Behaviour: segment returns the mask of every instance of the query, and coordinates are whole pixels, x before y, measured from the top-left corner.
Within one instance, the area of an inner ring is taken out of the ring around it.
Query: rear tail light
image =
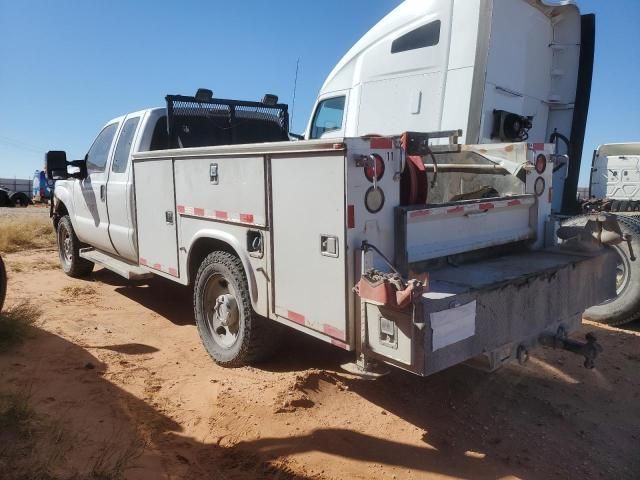
[[[383,177],[385,170],[385,165],[383,160],[381,156],[377,154],[371,154],[368,158],[368,160],[365,166],[364,171],[366,177],[370,182],[379,181]]]
[[[547,162],[546,156],[542,154],[539,154],[536,159],[535,165],[535,169],[538,174],[542,174],[546,170]]]

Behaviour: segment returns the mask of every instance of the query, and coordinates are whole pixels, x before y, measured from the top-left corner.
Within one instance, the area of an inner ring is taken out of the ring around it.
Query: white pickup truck
[[[584,127],[585,118],[574,111],[589,103],[581,89],[592,57],[581,52],[581,16],[572,2],[553,5],[534,0],[434,0],[405,2],[367,33],[338,64],[321,89],[303,141],[289,141],[287,108],[270,95],[261,102],[222,101],[203,89],[193,97],[167,96],[167,107],[136,112],[107,122],[83,160],[68,162],[63,151],[48,152],[48,177],[58,178],[52,210],[63,270],[71,276],[87,275],[97,263],[131,279],[157,275],[194,287],[194,316],[205,348],[217,363],[234,367],[260,360],[270,351],[275,335],[267,331],[280,323],[356,353],[358,372],[375,374],[374,364],[383,362],[423,375],[481,356],[492,369],[511,359],[526,360],[530,349],[541,343],[583,354],[589,368],[600,349],[592,335],[584,343],[568,339],[587,308],[615,295],[615,260],[604,244],[620,243],[619,229],[606,218],[595,218],[584,227],[565,231],[566,243],[555,246],[556,221],[552,217],[556,176],[553,163],[568,158],[545,140],[554,132],[569,136]],[[572,141],[581,148],[580,134]]]

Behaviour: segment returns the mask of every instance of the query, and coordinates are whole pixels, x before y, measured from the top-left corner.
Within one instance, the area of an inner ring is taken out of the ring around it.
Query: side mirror
[[[86,156],[83,160],[67,161],[66,153],[63,151],[50,151],[46,153],[45,159],[47,178],[49,180],[66,179],[70,177],[83,179],[87,177]],[[68,168],[69,166],[78,168],[74,173],[69,173]]]
[[[45,167],[48,180],[65,179],[69,177],[67,166],[68,166],[66,155],[66,152],[62,151],[48,151],[45,156]]]

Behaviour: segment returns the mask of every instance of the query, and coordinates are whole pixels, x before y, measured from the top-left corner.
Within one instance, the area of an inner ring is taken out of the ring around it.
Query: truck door
[[[117,138],[107,184],[106,201],[109,222],[108,231],[112,245],[119,256],[137,262],[137,250],[134,226],[134,203],[130,157],[137,138],[138,127],[142,120],[142,113],[136,113],[127,116]]]
[[[77,236],[81,241],[106,252],[116,253],[110,239],[108,229],[109,221],[106,200],[106,186],[115,136],[121,124],[121,119],[117,119],[103,128],[91,147],[86,157],[87,169],[87,177],[75,183],[73,196],[75,227]]]

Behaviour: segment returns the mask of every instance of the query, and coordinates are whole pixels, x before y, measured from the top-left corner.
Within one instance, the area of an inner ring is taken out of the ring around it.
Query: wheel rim
[[[72,262],[73,249],[72,246],[71,234],[66,227],[61,227],[59,230],[58,235],[59,253],[61,261],[67,266]]]
[[[617,259],[616,272],[616,295],[619,296],[627,287],[629,283],[630,277],[630,269],[626,257],[619,252],[619,248],[616,248]]]
[[[223,276],[218,274],[215,274],[208,278],[204,288],[203,305],[203,312],[207,329],[212,339],[221,347],[225,349],[231,349],[238,339],[240,328],[240,314],[235,290]]]
[[[605,301],[601,305],[609,304],[617,299],[628,287],[630,280],[630,266],[627,259],[618,246],[614,246],[614,250],[616,254],[616,296]]]

